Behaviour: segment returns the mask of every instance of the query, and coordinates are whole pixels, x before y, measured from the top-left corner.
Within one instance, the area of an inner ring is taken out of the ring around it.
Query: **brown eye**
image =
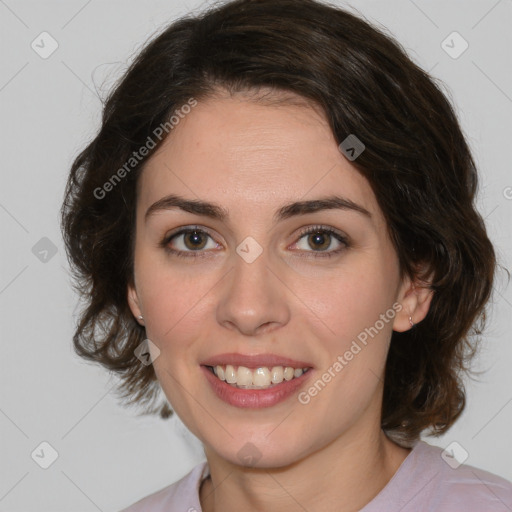
[[[308,234],[308,242],[310,247],[318,249],[322,251],[328,249],[331,243],[331,235],[327,233],[317,232],[318,233]]]
[[[183,234],[183,240],[187,248],[193,250],[203,249],[206,244],[207,239],[208,235],[205,236],[205,232],[195,231],[189,231]]]
[[[312,255],[312,257],[330,257],[340,253],[350,246],[345,237],[331,228],[319,226],[315,226],[306,229],[301,232],[299,240],[295,245],[300,249],[299,253],[304,252],[306,256],[305,257]],[[301,248],[300,243],[303,238],[305,241]],[[298,255],[305,256],[300,254]]]
[[[159,245],[172,255],[188,257],[186,256],[197,257],[206,256],[209,251],[206,249],[214,249],[218,246],[213,239],[210,234],[203,230],[198,228],[189,228],[187,229],[182,229],[164,238]],[[210,239],[211,241],[211,246],[207,246]]]

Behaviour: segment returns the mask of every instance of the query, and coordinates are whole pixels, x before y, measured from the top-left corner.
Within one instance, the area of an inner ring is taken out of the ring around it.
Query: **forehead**
[[[295,200],[335,194],[343,195],[379,216],[377,203],[369,183],[341,153],[329,125],[322,112],[297,97],[296,104],[284,103],[259,103],[243,95],[231,97],[223,96],[199,102],[175,127],[156,153],[147,161],[139,181],[139,207],[145,208],[167,194],[178,194],[194,199],[204,199],[224,205],[227,209],[244,207],[245,211],[257,210],[266,205],[274,210],[282,204]]]

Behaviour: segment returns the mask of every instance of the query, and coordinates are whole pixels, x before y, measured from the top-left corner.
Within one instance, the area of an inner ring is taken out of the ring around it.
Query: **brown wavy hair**
[[[161,391],[152,365],[144,366],[133,352],[145,338],[145,330],[134,318],[127,302],[127,285],[133,283],[133,256],[137,178],[151,152],[120,179],[104,199],[97,191],[152,137],[155,130],[193,97],[198,101],[214,97],[220,89],[234,93],[269,89],[295,93],[323,111],[339,144],[350,134],[355,134],[367,148],[352,164],[368,180],[387,221],[389,233],[399,259],[402,276],[409,275],[434,290],[430,309],[425,319],[406,332],[393,332],[386,364],[381,426],[384,430],[405,444],[415,441],[427,427],[433,436],[446,432],[466,406],[463,376],[476,352],[486,318],[485,307],[492,290],[497,258],[481,217],[476,210],[477,170],[453,109],[440,84],[413,62],[394,39],[357,16],[333,5],[312,0],[234,0],[176,20],[146,44],[107,97],[98,134],[77,157],[71,168],[61,212],[62,231],[76,290],[84,301],[73,338],[76,352],[85,359],[99,363],[121,378],[117,390],[128,405],[145,405],[142,414],[159,414],[163,419],[173,413],[166,400],[157,399]]]

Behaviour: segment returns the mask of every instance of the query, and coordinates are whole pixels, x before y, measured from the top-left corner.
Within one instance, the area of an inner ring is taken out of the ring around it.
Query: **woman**
[[[495,253],[474,203],[478,179],[472,157],[450,104],[431,79],[390,38],[344,10],[311,0],[236,0],[174,23],[143,50],[106,102],[100,133],[73,163],[62,211],[63,232],[77,287],[87,301],[74,337],[76,352],[120,374],[122,395],[165,418],[174,411],[204,446],[206,460],[178,482],[126,508],[125,512],[262,510],[385,511],[499,511],[512,509],[512,484],[502,478],[455,461],[455,450],[442,451],[418,439],[425,430],[437,435],[448,431],[466,406],[461,376],[474,352],[474,335],[482,332],[496,265]],[[161,386],[170,405],[154,403]]]

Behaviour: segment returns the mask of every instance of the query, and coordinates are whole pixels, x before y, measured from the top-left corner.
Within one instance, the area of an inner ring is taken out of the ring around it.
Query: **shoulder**
[[[501,477],[467,464],[459,464],[451,453],[420,440],[414,447],[385,488],[361,512],[372,512],[376,510],[387,510],[392,504],[401,506],[401,512],[423,511],[450,512],[461,510],[465,512],[504,512],[512,510],[512,483]]]
[[[176,482],[160,490],[145,497],[119,512],[172,512],[176,511],[183,512],[200,512],[199,491],[200,483],[209,473],[207,462],[202,462],[196,466],[186,475]]]
[[[467,464],[459,464],[454,457],[453,450],[443,450],[438,447],[422,442],[418,451],[418,457],[419,461],[423,460],[431,468],[430,473],[432,491],[430,500],[447,510],[453,510],[453,506],[464,507],[466,512],[485,510],[487,512],[512,510],[512,483],[499,476]]]

